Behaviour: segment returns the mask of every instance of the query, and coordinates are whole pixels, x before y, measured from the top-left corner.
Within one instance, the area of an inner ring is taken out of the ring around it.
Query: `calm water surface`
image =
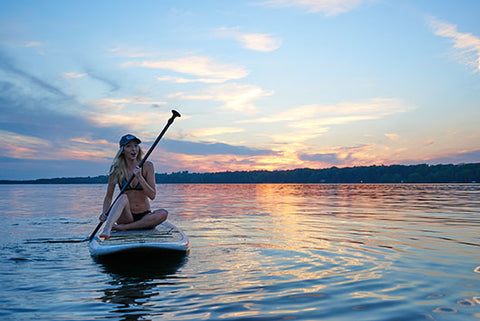
[[[165,207],[171,212],[169,220],[184,230],[192,244],[187,259],[155,270],[119,271],[92,261],[87,242],[73,243],[64,241],[84,239],[92,232],[97,222],[106,185],[0,185],[1,216],[2,221],[0,269],[0,320],[307,320],[480,320],[480,185],[262,185],[158,185],[158,196],[151,207]]]

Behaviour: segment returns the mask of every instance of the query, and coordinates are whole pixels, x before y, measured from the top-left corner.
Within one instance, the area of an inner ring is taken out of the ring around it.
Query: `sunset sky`
[[[145,152],[163,128],[173,108],[181,113],[151,156],[158,173],[182,171],[205,172],[267,169],[321,168],[370,165],[467,163],[480,161],[480,0],[357,0],[137,1],[86,1],[2,0],[0,6],[0,179],[25,179],[105,175],[118,148],[118,141],[123,134],[132,133],[141,138]]]

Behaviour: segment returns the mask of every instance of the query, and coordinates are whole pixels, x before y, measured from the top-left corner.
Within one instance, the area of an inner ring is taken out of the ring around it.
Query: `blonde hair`
[[[111,165],[109,174],[114,176],[117,182],[121,182],[125,180],[127,180],[131,177],[127,177],[127,166],[125,158],[123,151],[124,151],[124,147],[122,146],[117,153]],[[139,163],[142,160],[143,156],[143,152],[140,146],[138,146],[139,150],[136,159]]]

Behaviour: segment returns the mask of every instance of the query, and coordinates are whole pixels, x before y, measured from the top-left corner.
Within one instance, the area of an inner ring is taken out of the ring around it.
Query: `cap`
[[[122,136],[119,143],[119,146],[122,147],[126,145],[131,141],[133,140],[137,142],[139,145],[141,142],[141,140],[135,136],[130,134],[125,134],[127,135]]]

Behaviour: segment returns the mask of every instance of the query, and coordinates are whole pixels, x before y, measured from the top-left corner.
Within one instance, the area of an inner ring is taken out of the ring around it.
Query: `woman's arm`
[[[103,208],[100,219],[103,221],[107,218],[104,215],[108,210],[111,204],[116,183],[115,182],[114,175],[110,173],[109,177],[106,194],[103,203]]]
[[[148,161],[144,163],[143,168],[143,176],[142,174],[142,170],[136,170],[135,174],[140,184],[142,185],[145,195],[152,200],[155,199],[156,193],[156,189],[155,174],[154,167],[152,162]]]

